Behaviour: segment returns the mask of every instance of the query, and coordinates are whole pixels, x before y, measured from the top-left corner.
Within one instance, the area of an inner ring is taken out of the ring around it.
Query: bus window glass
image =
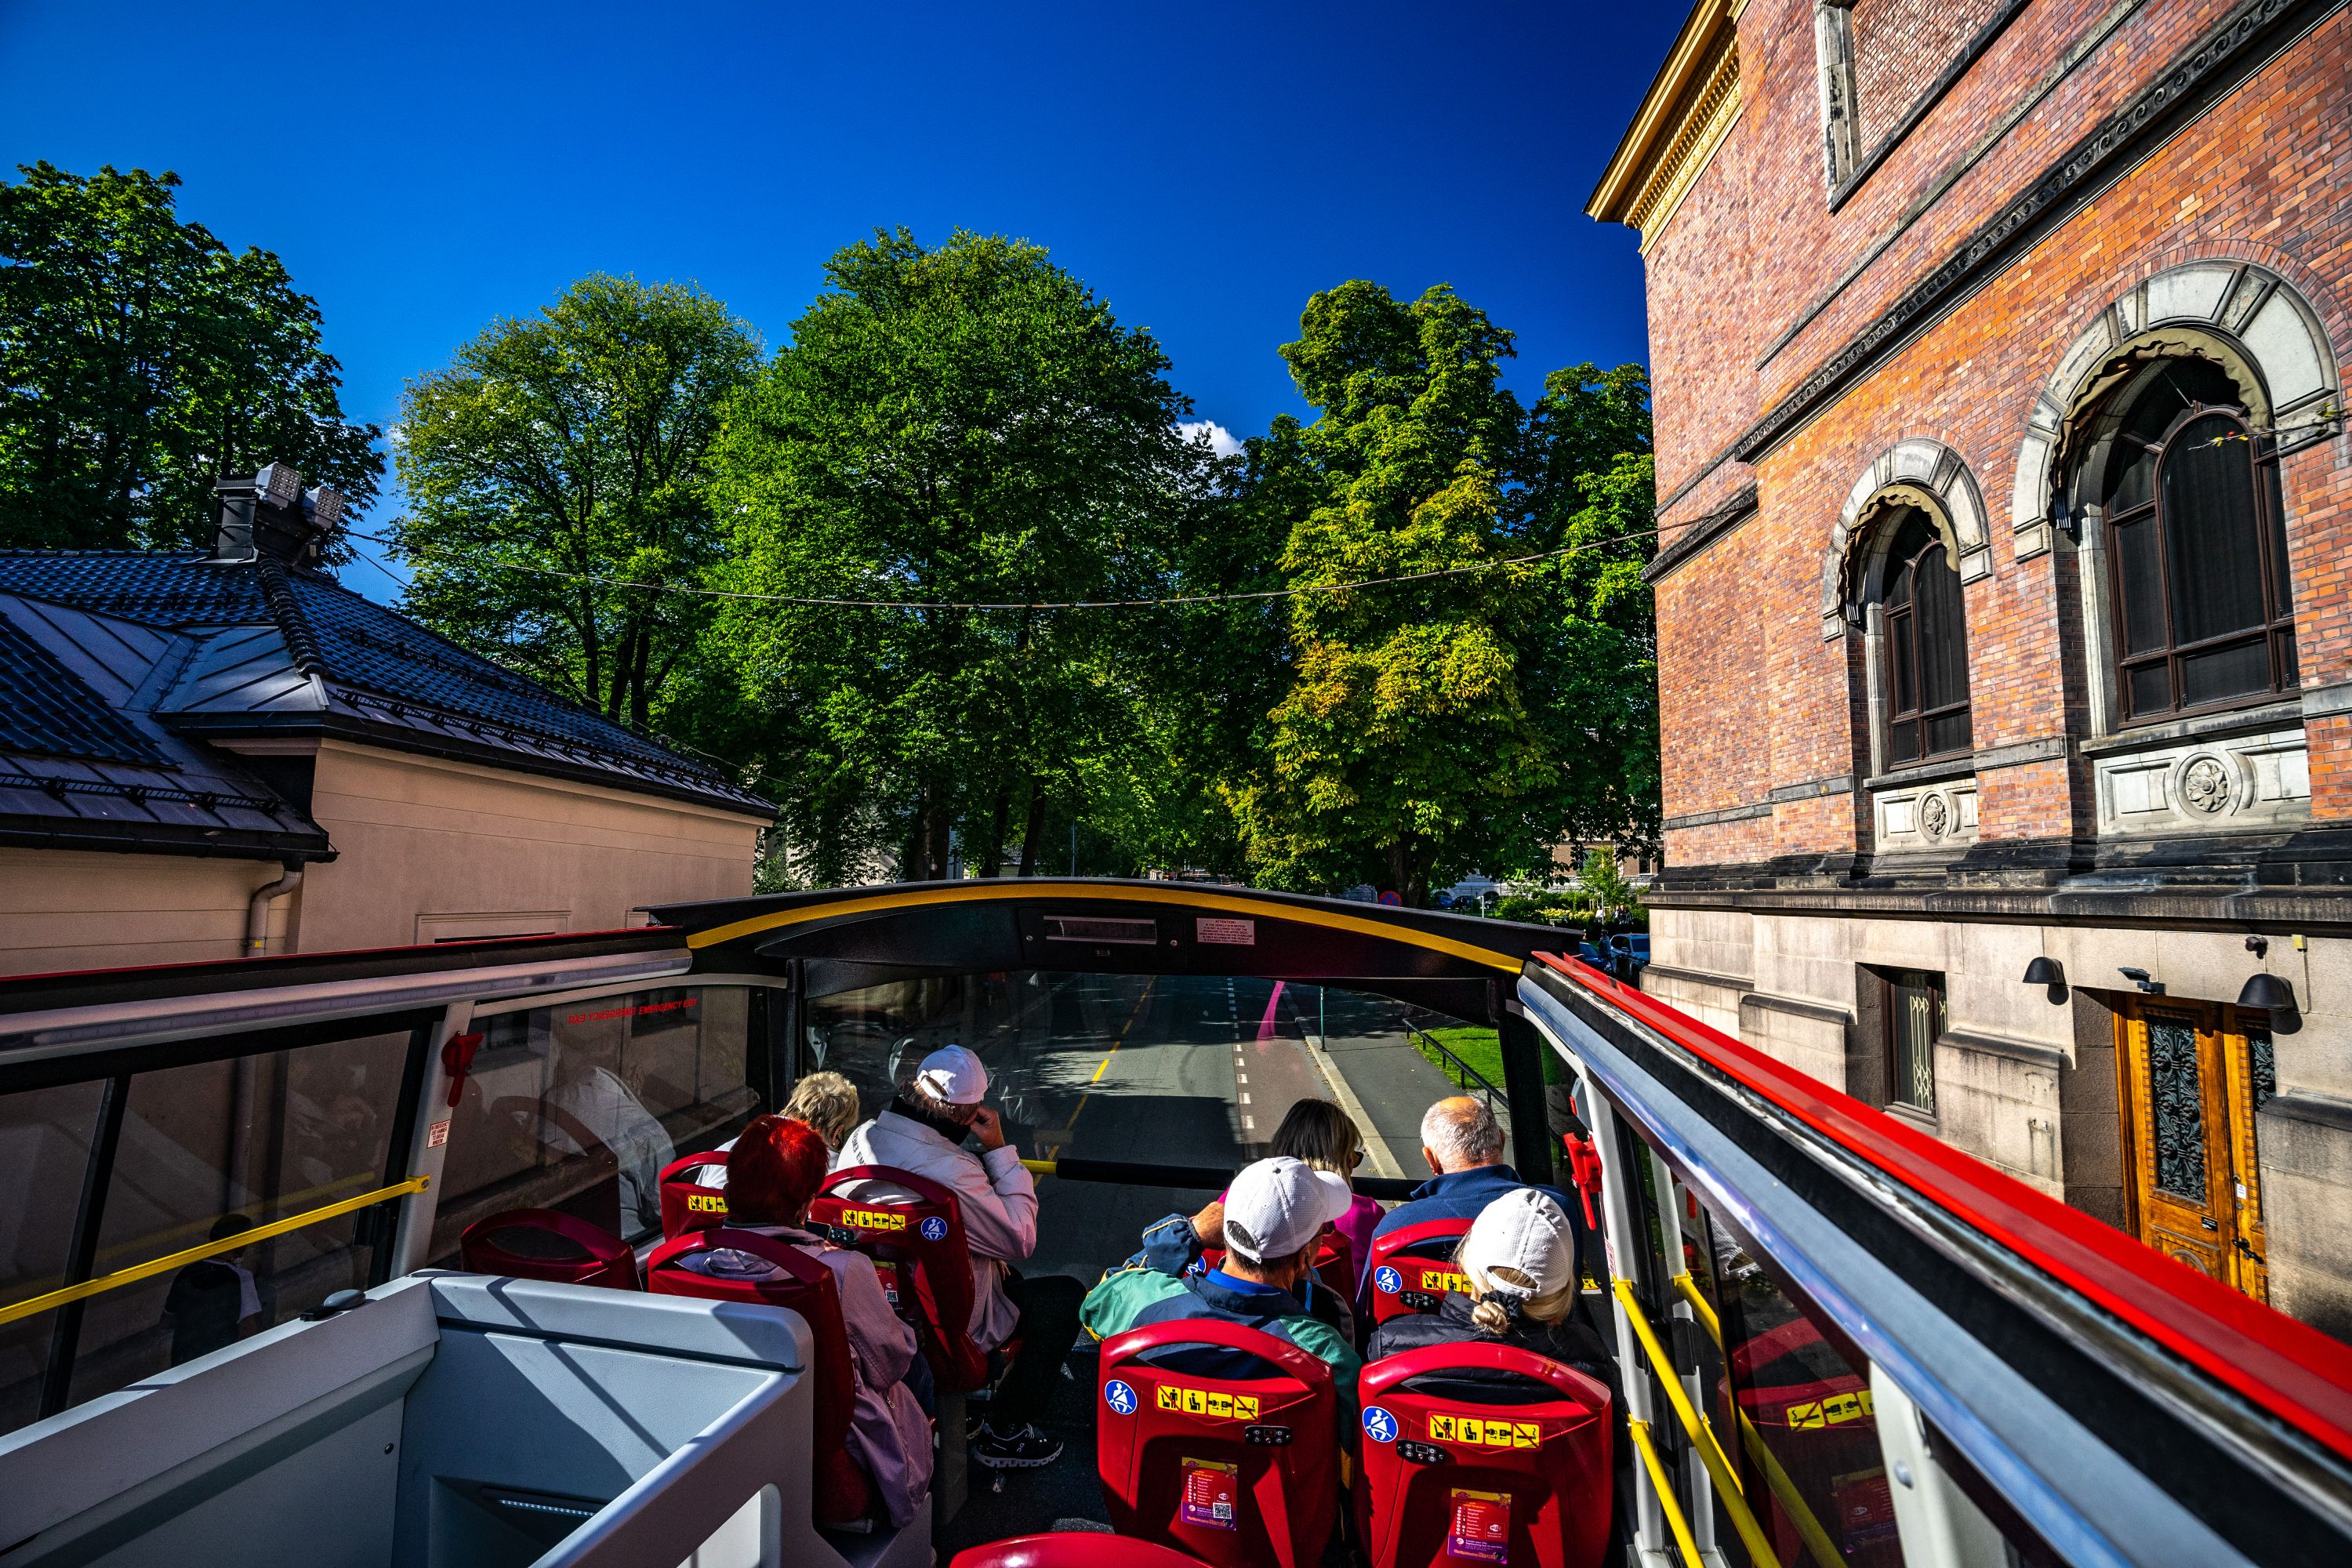
[[[5,1181],[9,1201],[0,1207],[0,1309],[47,1294],[62,1286],[104,1087],[91,1082],[0,1096],[0,1181]],[[0,1432],[14,1430],[38,1417],[58,1314],[52,1310],[0,1326]]]
[[[500,1014],[476,1021],[483,1037],[452,1119],[431,1253],[437,1262],[455,1263],[459,1234],[477,1218],[519,1207],[555,1208],[583,1217],[633,1242],[659,1231],[658,1173],[678,1154],[706,1151],[732,1138],[761,1108],[749,1083],[749,992],[742,987],[673,987]]]
[[[93,1272],[100,1277],[357,1196],[388,1184],[403,1082],[421,1032],[402,1030],[137,1074],[131,1077],[118,1146],[105,1184]],[[337,1290],[364,1288],[383,1274],[391,1209],[376,1207],[341,1215],[89,1299],[77,1338],[69,1399],[77,1404],[296,1317]]]
[[[1216,974],[1118,974],[1036,969],[964,976],[888,980],[812,995],[803,1005],[807,1037],[800,1068],[840,1071],[858,1088],[865,1119],[882,1113],[933,1048],[958,1042],[977,1052],[990,1074],[989,1100],[1024,1156],[1158,1164],[1221,1174],[1266,1152],[1291,1106],[1301,1100],[1338,1101],[1345,1083],[1357,1137],[1333,1158],[1358,1175],[1425,1180],[1418,1128],[1428,1105],[1501,1075],[1491,1029],[1472,1029],[1375,994]],[[1033,1271],[1065,1269],[1088,1279],[1134,1250],[1143,1227],[1171,1213],[1197,1211],[1222,1186],[1069,1184],[1044,1175],[1037,1189],[1047,1215]]]
[[[1740,1470],[1741,1485],[1784,1568],[1830,1568],[1839,1563],[1895,1568],[1904,1561],[1878,1438],[1866,1369],[1851,1363],[1771,1275],[1704,1206],[1692,1204],[1684,1226],[1685,1263],[1719,1319],[1724,1355],[1706,1413]]]

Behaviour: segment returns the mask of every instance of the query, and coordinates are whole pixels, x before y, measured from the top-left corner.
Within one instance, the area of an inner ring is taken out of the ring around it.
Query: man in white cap
[[[993,1468],[1039,1468],[1060,1457],[1062,1443],[1034,1427],[1078,1331],[1079,1282],[1062,1275],[1023,1277],[1011,1266],[1034,1252],[1038,1207],[1033,1179],[1004,1136],[998,1113],[983,1105],[990,1076],[976,1054],[952,1043],[925,1057],[911,1082],[878,1117],[855,1129],[842,1143],[835,1169],[881,1164],[929,1178],[955,1191],[969,1245],[975,1282],[971,1337],[982,1350],[992,1352],[1017,1337],[1021,1347],[991,1405],[986,1424],[971,1447],[974,1458]],[[911,1196],[883,1183],[860,1182],[844,1190],[850,1197]],[[967,1137],[978,1141],[978,1153],[965,1147]]]
[[[1151,1228],[1138,1263],[1106,1276],[1087,1297],[1083,1320],[1087,1330],[1099,1339],[1150,1323],[1203,1317],[1238,1322],[1289,1341],[1330,1363],[1344,1397],[1351,1398],[1360,1363],[1347,1332],[1314,1315],[1301,1297],[1312,1288],[1312,1263],[1318,1239],[1350,1205],[1353,1195],[1344,1177],[1314,1169],[1296,1158],[1280,1156],[1254,1163],[1240,1173],[1223,1198],[1187,1219],[1176,1215]],[[1182,1369],[1196,1375],[1249,1376],[1253,1359],[1235,1352],[1205,1350],[1183,1352]],[[1220,1244],[1227,1254],[1219,1268],[1197,1272],[1181,1269],[1181,1258]],[[1173,1253],[1164,1243],[1173,1234],[1189,1244]]]

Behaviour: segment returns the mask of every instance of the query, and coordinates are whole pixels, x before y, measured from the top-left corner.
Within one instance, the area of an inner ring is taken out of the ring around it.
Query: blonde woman
[[[800,1079],[780,1115],[805,1122],[821,1135],[829,1152],[836,1156],[843,1142],[862,1119],[858,1090],[846,1077],[837,1072],[819,1071]]]
[[[1269,1156],[1291,1156],[1314,1169],[1333,1173],[1349,1182],[1365,1156],[1361,1133],[1347,1112],[1332,1102],[1312,1098],[1296,1100],[1276,1130],[1268,1149]],[[1369,1258],[1371,1236],[1383,1213],[1376,1200],[1356,1194],[1349,1209],[1335,1222],[1335,1228],[1348,1247],[1359,1286]]]
[[[1574,1230],[1560,1205],[1537,1191],[1518,1187],[1494,1200],[1479,1214],[1457,1252],[1456,1264],[1468,1290],[1445,1294],[1436,1312],[1403,1314],[1380,1325],[1371,1337],[1367,1361],[1439,1344],[1478,1342],[1507,1344],[1562,1363],[1614,1387],[1614,1365],[1582,1305]],[[1511,1374],[1465,1369],[1445,1373],[1441,1381],[1472,1389],[1517,1382]]]

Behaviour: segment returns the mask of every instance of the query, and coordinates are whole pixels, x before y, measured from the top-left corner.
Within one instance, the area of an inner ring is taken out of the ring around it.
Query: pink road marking
[[[1265,1015],[1261,1022],[1257,1038],[1262,1041],[1273,1039],[1276,1035],[1276,1011],[1286,983],[1277,980],[1274,985]]]

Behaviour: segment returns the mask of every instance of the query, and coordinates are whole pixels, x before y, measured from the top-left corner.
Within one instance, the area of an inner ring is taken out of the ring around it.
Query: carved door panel
[[[2216,1009],[2197,1004],[2136,1003],[2118,1019],[2129,1083],[2125,1101],[2127,1143],[2133,1153],[2136,1227],[2142,1241],[2221,1280],[2236,1282],[2231,1117],[2228,1113],[2227,1077]]]
[[[2231,1277],[2242,1291],[2267,1302],[2266,1252],[2255,1122],[2263,1105],[2277,1091],[2270,1020],[2265,1013],[2230,1008],[2222,1041],[2230,1111],[2231,1182],[2235,1211]]]

